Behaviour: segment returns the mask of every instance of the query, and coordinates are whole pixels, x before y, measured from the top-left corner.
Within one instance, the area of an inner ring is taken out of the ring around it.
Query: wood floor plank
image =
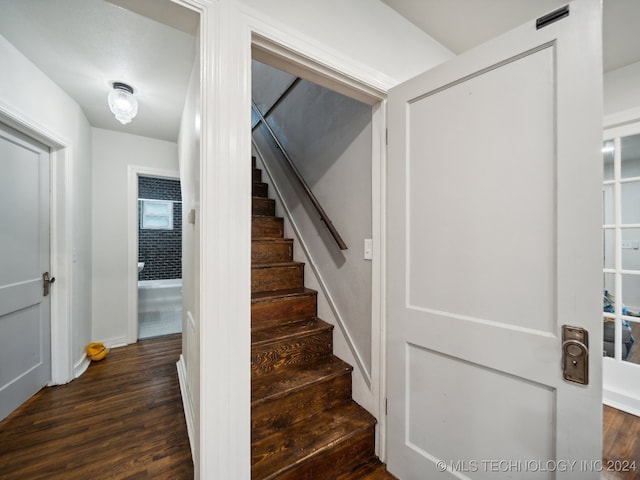
[[[640,417],[621,411],[605,405],[603,411],[603,467],[602,480],[640,480]]]
[[[8,417],[0,423],[0,478],[7,480],[63,479],[68,480],[92,478],[109,479],[144,479],[148,478],[193,479],[193,467],[177,376],[176,364],[181,351],[181,336],[177,334],[142,341],[137,344],[112,350],[103,361],[92,364],[84,375],[66,385],[43,389]]]

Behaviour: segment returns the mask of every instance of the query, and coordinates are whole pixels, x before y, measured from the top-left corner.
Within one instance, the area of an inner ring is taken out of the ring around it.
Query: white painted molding
[[[109,349],[117,348],[126,346],[129,344],[127,336],[123,335],[121,336],[108,338],[100,340],[105,346]]]
[[[604,116],[603,121],[603,127],[607,129],[635,122],[640,120],[640,107],[636,107],[624,111],[618,112]]]
[[[624,393],[611,389],[603,388],[603,403],[609,406],[626,412],[636,416],[640,417],[640,399],[634,397]]]
[[[387,96],[384,92],[373,86],[363,83],[358,80],[334,70],[288,48],[258,34],[254,34],[252,38],[252,57],[256,60],[292,74],[329,89],[366,104],[374,105]]]
[[[249,480],[251,475],[250,428],[251,383],[250,378],[250,243],[251,238],[250,89],[250,34],[239,18],[236,1],[220,0],[201,10],[200,46],[201,76],[200,204],[197,221],[200,226],[199,301],[199,366],[189,366],[197,369],[199,377],[198,425],[196,477],[203,480],[218,479]]]
[[[372,365],[371,369],[372,377],[371,388],[378,421],[376,425],[376,453],[383,463],[386,459],[386,320],[386,172],[387,168],[386,149],[386,100],[382,100],[372,108],[372,230],[373,248],[372,271],[372,298],[371,313],[372,317],[371,352]]]
[[[357,364],[357,366],[368,387],[371,388],[372,378],[371,373],[366,367],[359,350],[358,350],[340,311],[323,277],[298,225],[282,195],[281,190],[278,184],[275,180],[268,165],[264,160],[264,157],[258,145],[253,141],[253,146],[271,183],[288,220],[304,253],[313,272],[331,309],[349,348]]]
[[[88,368],[91,362],[91,360],[87,357],[86,353],[84,353],[81,358],[74,366],[74,379],[80,377]]]
[[[51,164],[50,177],[51,186],[50,211],[50,256],[51,272],[58,279],[51,291],[51,378],[49,385],[65,384],[74,379],[74,371],[71,335],[71,302],[72,280],[70,276],[72,269],[72,214],[73,185],[71,168],[69,166],[72,155],[71,141],[30,118],[14,106],[0,99],[0,121],[50,147],[50,160]]]
[[[307,36],[303,36],[287,25],[270,19],[269,22],[264,21],[261,14],[249,6],[240,4],[239,7],[252,33],[254,43],[259,50],[269,50],[273,53],[292,52],[299,52],[296,56],[299,61],[308,60],[316,66],[320,65],[326,68],[326,72],[342,72],[338,75],[345,79],[349,78],[355,80],[358,84],[368,86],[371,92],[378,92],[383,93],[396,84],[396,80],[340,52],[330,49]],[[282,48],[279,52],[273,49],[274,45]],[[371,104],[370,100],[364,103]]]
[[[194,442],[194,437],[195,433],[194,426],[194,418],[193,401],[189,387],[188,376],[185,365],[183,354],[181,354],[177,363],[177,370],[181,395],[187,428],[188,435],[192,454],[192,459],[195,464],[195,458],[196,446]]]
[[[128,311],[126,343],[136,343],[138,338],[138,273],[137,269],[138,257],[138,208],[137,204],[138,196],[138,176],[145,176],[163,178],[180,179],[179,171],[153,168],[144,166],[129,165],[127,169],[127,223],[128,227],[127,238],[128,245],[127,254],[127,277],[128,281],[127,288],[128,293],[127,298],[127,313]]]

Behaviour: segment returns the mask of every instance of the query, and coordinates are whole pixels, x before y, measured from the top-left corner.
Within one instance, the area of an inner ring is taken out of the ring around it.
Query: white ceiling
[[[568,0],[381,0],[453,52],[459,54],[492,38],[568,3]],[[640,61],[640,0],[603,0],[603,24],[604,70],[606,72]]]
[[[188,82],[195,55],[195,36],[198,20],[197,14],[166,0],[0,0],[0,33],[80,104],[91,124],[96,127],[126,132],[171,141],[176,141]],[[566,2],[558,0],[382,0],[455,53],[460,53],[524,22],[541,15]],[[636,25],[640,19],[640,0],[605,0],[604,23],[605,72],[640,60],[640,29]],[[121,81],[134,87],[140,104],[138,116],[128,125],[121,125],[109,111],[106,99],[112,81]]]
[[[174,28],[102,0],[0,0],[0,33],[57,84],[79,103],[91,124],[95,127],[125,132],[170,141],[176,141],[188,83],[195,56],[195,36],[183,30],[194,29],[197,24],[197,16],[191,22],[175,21],[192,13],[166,0],[153,0],[153,6],[160,7],[163,2],[172,5]],[[121,125],[110,112],[107,103],[107,96],[113,81],[121,81],[133,87],[139,103],[139,114],[130,124]],[[118,0],[132,9],[150,5],[149,0]],[[158,13],[162,8],[154,8]]]

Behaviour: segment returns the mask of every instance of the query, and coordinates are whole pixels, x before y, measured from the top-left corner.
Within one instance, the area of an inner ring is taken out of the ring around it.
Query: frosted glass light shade
[[[118,83],[114,83],[114,89],[108,94],[108,102],[110,110],[115,116],[117,120],[124,124],[128,123],[137,115],[138,109],[137,99],[133,95],[133,89],[127,85]]]

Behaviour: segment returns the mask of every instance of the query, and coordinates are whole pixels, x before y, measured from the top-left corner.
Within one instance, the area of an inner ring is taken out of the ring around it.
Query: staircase
[[[375,419],[351,399],[351,375],[352,367],[333,355],[332,326],[317,317],[316,292],[304,287],[304,264],[293,261],[293,240],[283,238],[283,219],[275,216],[275,200],[268,198],[268,185],[262,182],[262,173],[256,166],[254,156],[253,163],[251,312],[252,330],[251,360],[252,376],[252,479],[311,480],[393,479],[374,454],[374,437]]]

